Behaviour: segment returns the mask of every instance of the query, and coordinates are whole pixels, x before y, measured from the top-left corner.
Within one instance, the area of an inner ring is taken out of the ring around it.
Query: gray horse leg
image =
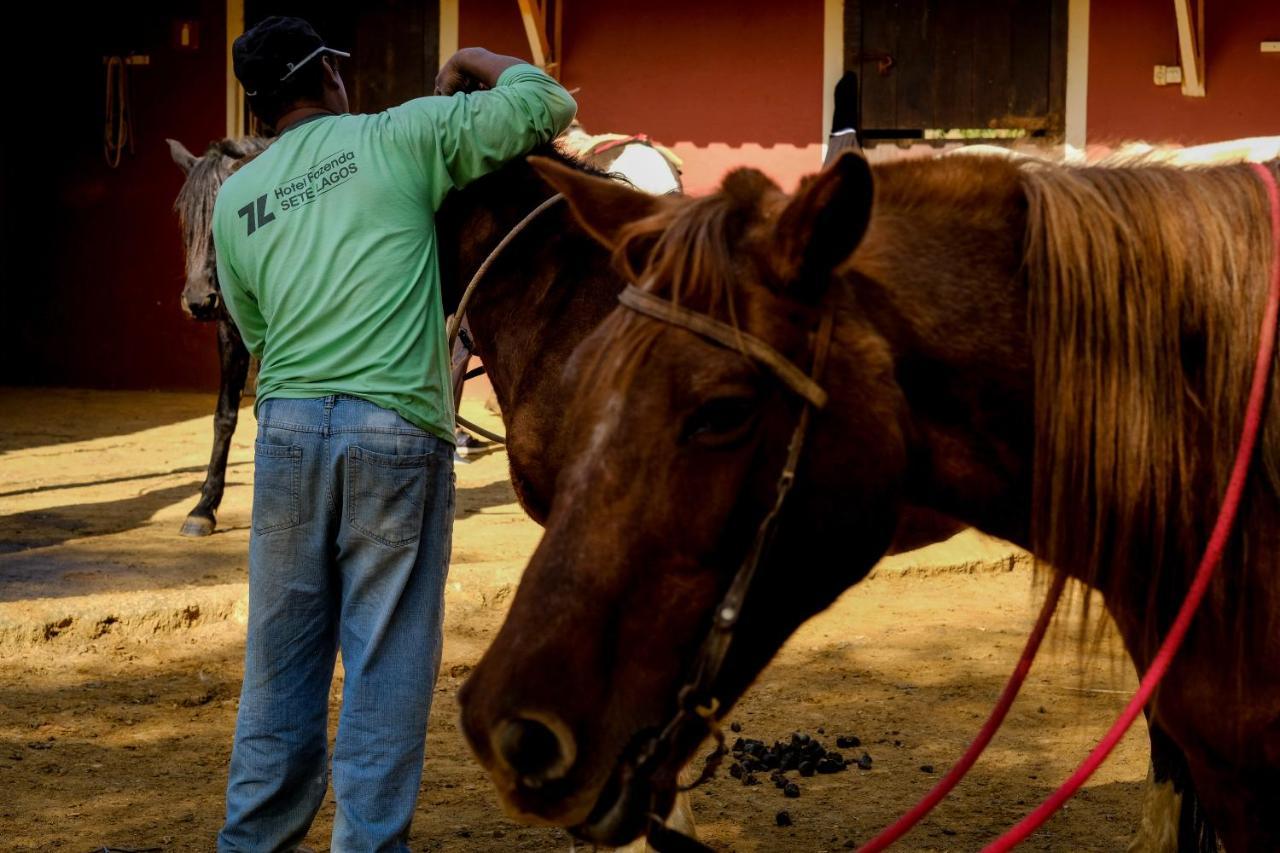
[[[232,436],[237,425],[240,400],[245,384],[250,362],[250,357],[232,321],[225,314],[217,320],[218,342],[221,372],[220,389],[214,420],[214,439],[210,461],[198,504],[188,515],[181,528],[182,535],[196,537],[212,535],[216,525],[216,513],[224,493],[226,468]]]

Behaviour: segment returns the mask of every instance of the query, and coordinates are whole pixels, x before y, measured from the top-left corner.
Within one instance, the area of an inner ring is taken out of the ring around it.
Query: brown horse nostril
[[[509,718],[500,724],[493,736],[493,744],[498,757],[520,777],[521,784],[533,789],[564,777],[574,761],[576,750],[572,737],[558,721],[550,720],[546,722],[526,716]]]

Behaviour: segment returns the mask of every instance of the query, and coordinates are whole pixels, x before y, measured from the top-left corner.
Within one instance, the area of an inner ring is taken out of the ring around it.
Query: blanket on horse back
[[[630,134],[612,133],[591,135],[576,120],[557,140],[557,144],[563,151],[608,173],[620,175],[638,189],[657,195],[680,192],[682,188],[680,178],[684,163],[673,150],[656,142],[645,133]]]

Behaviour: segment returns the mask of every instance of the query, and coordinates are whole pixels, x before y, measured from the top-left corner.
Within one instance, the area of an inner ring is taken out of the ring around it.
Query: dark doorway
[[[408,100],[432,93],[439,62],[439,0],[372,0],[356,4],[326,0],[305,2],[285,0],[245,0],[245,28],[271,15],[294,15],[308,19],[330,46],[351,52],[352,58],[343,62],[342,70],[353,112],[362,113],[378,112]]]
[[[1058,138],[1063,134],[1066,66],[1067,0],[847,0],[845,7],[845,70],[857,73],[860,82],[861,136],[865,139],[959,138],[971,140],[1019,135]]]

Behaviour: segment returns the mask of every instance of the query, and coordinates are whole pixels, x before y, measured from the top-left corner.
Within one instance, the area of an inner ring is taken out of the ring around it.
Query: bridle
[[[813,333],[811,367],[807,373],[765,341],[707,315],[677,305],[646,290],[628,284],[618,298],[622,306],[651,319],[686,330],[722,348],[735,349],[771,373],[802,401],[802,407],[788,445],[787,455],[776,485],[773,504],[759,525],[751,547],[717,607],[710,628],[698,652],[688,680],[679,691],[676,712],[659,734],[642,744],[634,756],[623,760],[621,774],[649,778],[684,736],[694,732],[700,738],[710,731],[718,743],[698,779],[681,790],[695,788],[713,777],[727,750],[715,721],[722,705],[714,690],[726,660],[752,583],[774,540],[779,519],[794,484],[812,419],[828,403],[828,394],[819,384],[830,348],[834,323],[833,309],[825,308]],[[651,814],[648,841],[657,851],[695,851],[711,849],[664,826],[659,816]]]

